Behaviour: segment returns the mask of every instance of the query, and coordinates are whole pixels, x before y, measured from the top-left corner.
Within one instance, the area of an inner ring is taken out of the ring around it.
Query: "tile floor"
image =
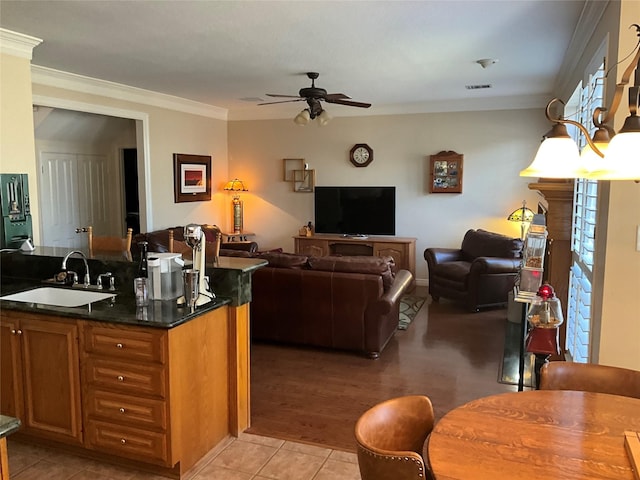
[[[243,433],[237,438],[232,438],[206,456],[204,460],[191,470],[184,478],[191,480],[360,480],[356,454],[310,445],[286,441],[268,437]],[[87,459],[8,439],[10,480],[167,480],[164,477]]]

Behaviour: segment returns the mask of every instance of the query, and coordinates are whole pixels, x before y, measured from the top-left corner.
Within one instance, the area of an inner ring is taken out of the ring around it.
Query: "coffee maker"
[[[191,274],[192,278],[185,277],[185,295],[177,299],[178,306],[187,303],[187,296],[194,296],[194,302],[192,306],[200,306],[212,301],[215,295],[211,290],[209,285],[208,278],[205,274],[205,270],[206,264],[205,259],[206,239],[201,225],[193,224],[189,224],[184,227],[184,237],[185,241],[192,249],[192,260],[193,268],[189,270],[184,270],[184,274]]]
[[[30,242],[33,235],[32,220],[30,212],[30,206],[27,174],[0,174],[0,208],[2,216],[1,233],[0,243],[2,248],[19,248],[26,242]]]

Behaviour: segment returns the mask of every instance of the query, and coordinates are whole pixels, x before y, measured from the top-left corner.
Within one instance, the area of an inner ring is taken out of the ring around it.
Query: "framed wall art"
[[[174,199],[175,203],[211,200],[211,156],[194,155],[184,154],[174,154]]]
[[[442,151],[437,154],[430,156],[429,179],[429,193],[462,193],[463,155],[452,151]]]

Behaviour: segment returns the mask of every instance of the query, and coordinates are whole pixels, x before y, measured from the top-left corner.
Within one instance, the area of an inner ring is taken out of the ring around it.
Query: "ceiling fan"
[[[311,119],[313,119],[321,114],[323,111],[320,101],[324,101],[328,103],[338,104],[356,107],[368,108],[372,105],[369,103],[357,102],[350,99],[347,95],[340,93],[329,93],[324,89],[315,86],[315,80],[319,77],[319,73],[315,72],[307,72],[306,75],[312,82],[311,87],[301,88],[298,96],[293,95],[265,94],[270,97],[276,97],[291,98],[291,100],[284,100],[262,103],[258,105],[266,105],[291,102],[306,101],[309,106],[308,112]]]

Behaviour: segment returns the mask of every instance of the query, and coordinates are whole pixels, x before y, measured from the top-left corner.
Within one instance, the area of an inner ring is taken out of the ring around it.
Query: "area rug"
[[[400,300],[400,311],[398,329],[401,330],[406,330],[418,312],[425,302],[426,298],[415,295],[404,295]]]

